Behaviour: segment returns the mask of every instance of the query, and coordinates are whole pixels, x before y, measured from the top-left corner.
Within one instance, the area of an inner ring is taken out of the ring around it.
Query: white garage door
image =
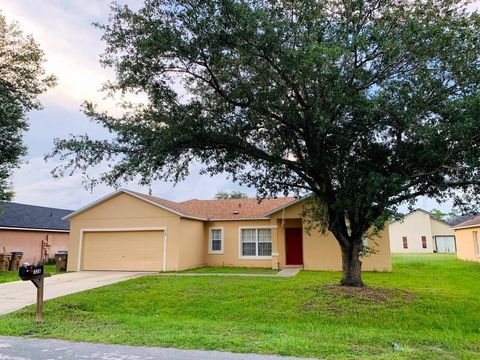
[[[164,235],[163,231],[103,231],[101,232],[87,232],[83,234],[82,270],[106,270],[129,271],[163,271]]]
[[[437,252],[442,253],[456,253],[455,238],[454,236],[437,236],[435,237],[436,243]]]

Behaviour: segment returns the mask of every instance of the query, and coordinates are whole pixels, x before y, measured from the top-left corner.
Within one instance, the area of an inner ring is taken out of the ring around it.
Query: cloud
[[[70,209],[75,210],[114,191],[114,188],[103,185],[99,185],[91,191],[86,189],[79,174],[58,179],[53,179],[50,172],[59,163],[52,161],[46,162],[40,157],[36,157],[23,164],[15,173],[13,180],[15,187],[15,202]],[[194,198],[203,199],[212,199],[217,191],[224,190],[228,191],[237,190],[246,192],[251,196],[255,196],[255,191],[251,189],[245,189],[233,184],[228,180],[226,175],[219,175],[211,177],[206,175],[197,175],[201,165],[192,165],[191,175],[184,181],[175,186],[171,183],[157,181],[151,185],[152,195],[176,201],[186,200]],[[132,182],[123,184],[122,187],[141,192],[148,193],[150,189]],[[100,173],[103,169],[94,169],[89,173],[93,176]]]
[[[2,11],[9,22],[17,20],[24,32],[32,34],[46,55],[47,61],[44,68],[58,77],[58,85],[40,97],[46,106],[53,105],[78,109],[84,100],[91,100],[101,104],[101,108],[112,111],[118,111],[119,97],[112,99],[105,99],[105,94],[100,91],[103,84],[108,80],[114,78],[113,71],[102,67],[99,63],[99,57],[105,47],[101,40],[101,32],[92,26],[93,22],[106,22],[109,11],[109,2],[96,0],[82,0],[64,2],[60,0],[42,1],[14,0],[2,0]],[[128,95],[128,100],[135,102],[144,102],[144,97],[140,96]],[[131,0],[124,3],[135,6],[139,2]]]

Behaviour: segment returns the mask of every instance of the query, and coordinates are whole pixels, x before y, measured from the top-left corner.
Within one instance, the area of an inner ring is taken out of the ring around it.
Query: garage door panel
[[[83,242],[82,261],[82,270],[88,270],[151,271],[163,271],[163,252],[164,236],[163,231],[113,231],[111,232],[88,232],[84,234]]]

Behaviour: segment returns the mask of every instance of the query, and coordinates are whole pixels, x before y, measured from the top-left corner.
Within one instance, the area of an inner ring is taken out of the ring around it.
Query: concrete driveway
[[[139,272],[91,271],[82,271],[55,275],[45,279],[44,298],[46,300],[99,287],[150,274],[151,273]],[[36,302],[36,287],[29,281],[17,281],[0,284],[0,316],[20,309]]]

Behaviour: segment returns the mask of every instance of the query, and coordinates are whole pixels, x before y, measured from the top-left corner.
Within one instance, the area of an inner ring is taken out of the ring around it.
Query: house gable
[[[170,217],[179,217],[179,215],[142,200],[134,196],[124,192],[118,192],[113,196],[96,203],[92,206],[80,210],[75,213],[71,214],[67,217],[68,219],[82,220],[97,219],[95,220],[106,219],[122,219],[147,218]]]

